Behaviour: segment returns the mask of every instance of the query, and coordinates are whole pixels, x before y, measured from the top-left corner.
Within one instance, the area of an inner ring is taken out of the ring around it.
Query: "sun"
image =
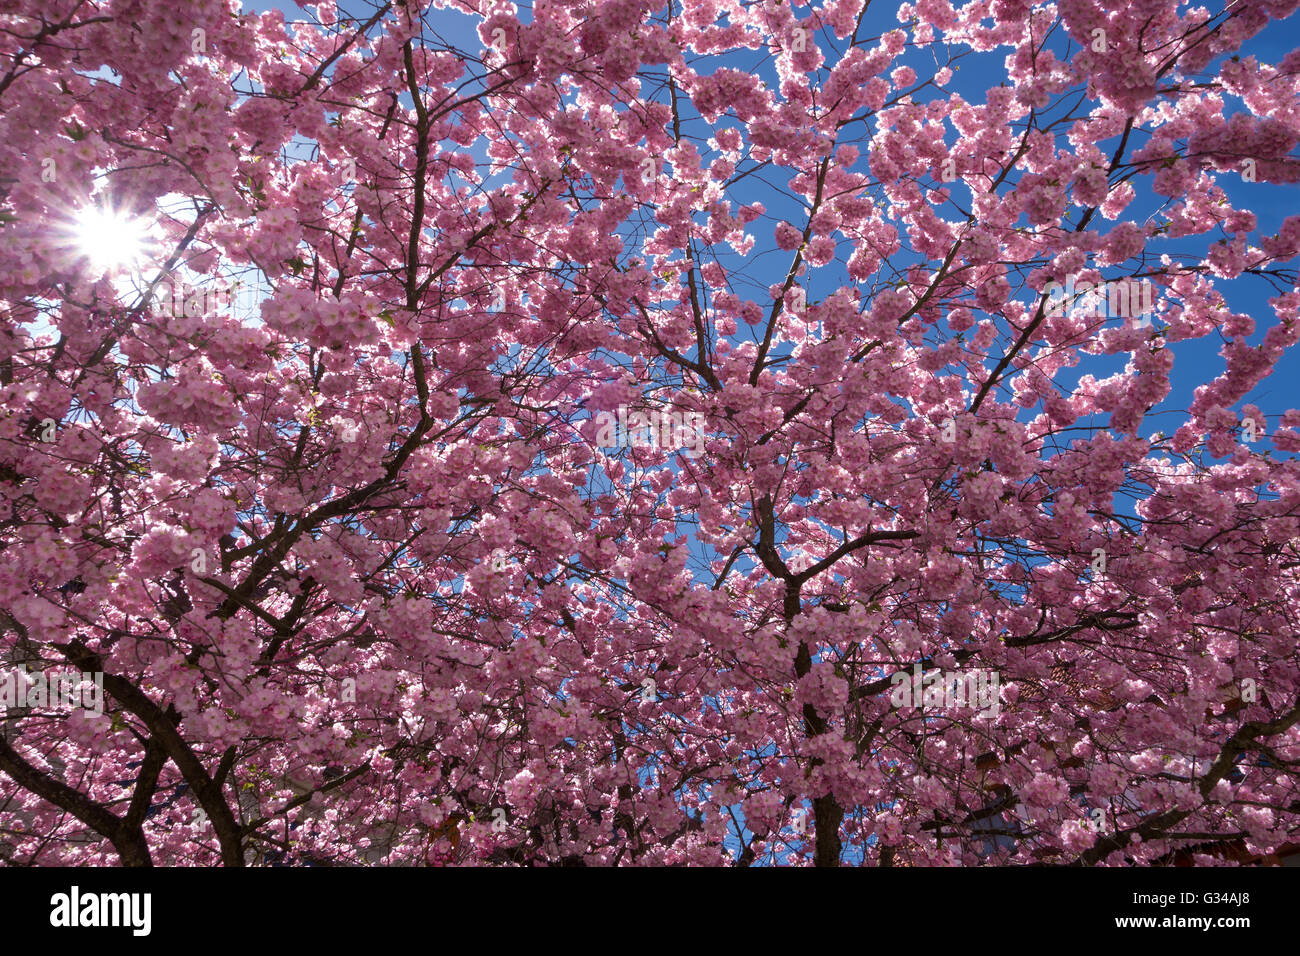
[[[76,246],[80,254],[86,257],[95,270],[110,272],[130,268],[139,262],[146,250],[148,231],[144,221],[127,213],[109,207],[89,206],[78,212],[73,230]]]

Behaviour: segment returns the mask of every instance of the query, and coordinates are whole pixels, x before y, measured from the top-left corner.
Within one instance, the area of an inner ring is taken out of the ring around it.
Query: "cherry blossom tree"
[[[221,0],[8,0],[0,11],[0,647],[11,688],[63,672],[102,682],[101,707],[11,698],[0,738],[0,857],[19,864],[934,865],[1023,862],[1110,864],[1263,859],[1298,841],[1300,739],[1300,411],[1252,395],[1300,339],[1300,216],[1275,216],[1277,190],[1300,181],[1300,52],[1265,52],[1298,0],[1236,0],[1207,7],[1168,0],[922,0],[887,9],[864,0],[616,0],[310,4],[291,19]],[[1172,376],[1194,362],[1195,388],[1179,403]]]

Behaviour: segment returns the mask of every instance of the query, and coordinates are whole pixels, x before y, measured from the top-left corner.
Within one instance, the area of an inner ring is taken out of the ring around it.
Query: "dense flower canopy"
[[[41,864],[869,865],[1218,862],[1277,854],[1299,828],[1300,419],[1280,375],[1254,394],[1300,340],[1300,216],[1278,215],[1276,195],[1300,181],[1300,48],[1279,55],[1270,40],[1300,1],[926,0],[889,7],[863,0],[604,0],[331,2],[250,13],[233,0],[6,0],[0,7],[0,643],[10,693],[0,748],[0,860]],[[29,691],[78,674],[81,705]],[[1196,376],[1182,402],[1174,368]]]

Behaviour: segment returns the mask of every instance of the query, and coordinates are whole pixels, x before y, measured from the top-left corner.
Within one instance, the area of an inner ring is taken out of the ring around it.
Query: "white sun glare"
[[[79,252],[87,257],[94,268],[105,271],[114,271],[134,265],[143,257],[148,236],[146,225],[142,220],[111,208],[91,206],[82,210],[77,217],[74,233]]]

